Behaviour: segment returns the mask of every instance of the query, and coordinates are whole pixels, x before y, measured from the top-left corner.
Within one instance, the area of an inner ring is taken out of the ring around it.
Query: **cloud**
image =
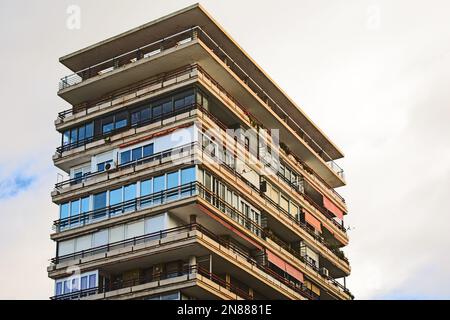
[[[35,182],[36,178],[35,176],[25,176],[21,173],[17,173],[0,181],[0,201],[7,198],[14,197],[21,193],[25,191],[32,186],[33,182]]]

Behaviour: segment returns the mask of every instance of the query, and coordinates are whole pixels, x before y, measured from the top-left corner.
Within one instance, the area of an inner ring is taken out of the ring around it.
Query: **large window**
[[[81,126],[67,130],[63,133],[63,146],[66,145],[71,144],[75,144],[78,142],[83,142],[93,137],[93,123],[88,123]]]
[[[123,164],[127,163],[131,161],[136,161],[143,158],[153,155],[153,151],[154,147],[152,142],[151,144],[149,144],[121,152],[120,154],[121,164]]]
[[[103,134],[107,134],[115,130],[126,127],[128,122],[128,113],[126,112],[122,112],[117,114],[106,117],[101,120],[102,126],[102,132]]]
[[[64,131],[62,135],[62,146],[74,145],[61,149],[64,151],[92,140],[94,135],[100,139],[103,135],[107,135],[117,130],[128,127],[131,121],[131,126],[138,126],[160,120],[165,117],[169,117],[184,112],[189,108],[193,107],[195,100],[195,92],[193,88],[184,92],[173,95],[163,99],[159,99],[156,101],[148,102],[144,105],[123,111],[108,115],[104,117],[97,119],[93,122]],[[201,93],[198,98],[203,106],[207,106],[207,100]]]
[[[196,167],[190,167],[179,170],[140,181],[79,199],[60,204],[60,219],[64,219],[84,213],[92,211],[97,211],[93,216],[94,220],[98,218],[103,218],[108,215],[110,216],[152,205],[160,204],[166,201],[173,201],[180,197],[193,195],[195,188],[188,183],[194,182],[196,178]],[[87,216],[85,220],[73,220],[69,223],[74,224],[80,222],[89,223]],[[60,226],[60,228],[71,227],[65,220]],[[139,194],[140,201],[131,201],[138,197]],[[179,187],[184,184],[183,188]]]
[[[81,290],[85,291],[89,289],[94,289],[98,286],[97,279],[97,271],[93,271],[95,272],[83,273],[80,275],[70,277],[56,280],[55,285],[55,296],[65,295],[66,294],[75,293]]]

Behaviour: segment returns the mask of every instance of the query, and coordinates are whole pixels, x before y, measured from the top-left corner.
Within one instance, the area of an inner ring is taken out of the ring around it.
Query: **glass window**
[[[151,108],[149,107],[147,107],[141,111],[141,113],[140,118],[141,116],[141,121],[148,121],[151,117]]]
[[[171,293],[162,295],[160,296],[160,300],[180,300],[179,295],[179,293],[177,292],[173,293]]]
[[[161,176],[155,177],[153,180],[153,192],[156,193],[161,191],[165,189],[165,176],[163,175]],[[161,203],[162,199],[160,195],[156,195],[155,194],[154,201],[156,204]]]
[[[65,293],[69,293],[71,292],[70,288],[70,284],[68,280],[65,280],[64,283],[64,293],[67,294]]]
[[[139,111],[132,113],[131,117],[131,121],[132,125],[136,124],[140,122],[141,114],[141,112]]]
[[[138,160],[138,159],[142,158],[142,147],[138,147],[140,148],[136,148],[132,150],[132,161]]]
[[[185,105],[188,106],[194,104],[195,100],[194,94],[191,94],[185,97]]]
[[[121,164],[123,164],[131,161],[131,152],[129,149],[128,151],[122,152],[121,155]]]
[[[152,193],[151,188],[151,179],[143,181],[140,184],[140,194],[141,196],[145,196],[150,194]]]
[[[89,211],[90,203],[90,198],[88,197],[86,197],[81,199],[81,213],[84,213]]]
[[[175,100],[174,105],[175,103],[175,111],[176,111],[183,108],[185,106],[185,102],[184,98],[179,99]]]
[[[86,125],[85,130],[85,134],[86,138],[90,138],[93,137],[93,124],[91,123],[87,124]]]
[[[159,118],[161,115],[161,109],[162,109],[161,105],[157,106],[154,106],[152,109],[152,118]]]
[[[97,165],[97,171],[100,172],[104,171],[105,169],[105,162],[103,162],[98,164]]]
[[[174,172],[167,174],[167,189],[169,189],[174,188],[178,186],[178,171]]]
[[[117,115],[116,114],[115,121],[115,128],[117,129],[125,127],[127,124],[127,113],[124,113],[124,112]]]
[[[70,141],[70,143],[74,143],[77,142],[78,133],[78,129],[76,128],[75,128],[71,130]]]
[[[63,134],[63,145],[66,145],[70,143],[70,130],[66,131]]]
[[[167,189],[175,189],[170,192],[169,192],[167,196],[167,200],[172,200],[177,198],[178,196],[178,190],[173,188],[175,188],[178,186],[179,178],[179,172],[177,171],[175,172],[174,172],[167,174]]]
[[[161,176],[156,177],[152,180],[154,180],[153,187],[154,192],[158,192],[164,190],[165,188],[165,176],[163,175]]]
[[[191,168],[182,169],[181,172],[181,183],[182,185],[185,184],[196,181],[195,180],[195,167],[189,167]]]
[[[85,139],[85,126],[83,126],[79,128],[78,131],[78,140],[81,141]]]
[[[169,101],[162,104],[163,111],[163,114],[167,114],[171,112],[172,112],[172,101]]]
[[[78,171],[80,172],[75,172],[74,175],[74,180],[75,178],[74,184],[79,183],[82,181],[82,177],[83,175],[82,171]]]
[[[68,217],[69,215],[69,203],[65,203],[60,205],[60,218],[63,219]]]
[[[112,206],[118,204],[122,202],[122,188],[118,188],[110,191],[110,206]]]
[[[211,175],[209,173],[205,173],[205,177],[204,175],[205,181],[205,186],[208,190],[212,190],[211,185]]]
[[[56,285],[55,295],[57,296],[62,294],[62,282],[57,282]]]
[[[147,157],[153,155],[154,149],[154,145],[152,144],[150,144],[143,147],[143,157]]]
[[[94,274],[90,275],[89,276],[89,288],[95,288],[97,286],[96,281],[96,275]]]
[[[132,201],[131,200],[135,199],[136,197],[136,183],[132,183],[134,184],[130,184],[124,187],[123,196],[123,200],[124,202],[128,201],[131,201],[131,202],[124,207],[124,210],[128,211],[130,210],[134,210],[135,208],[135,201]]]
[[[86,290],[88,287],[88,278],[87,276],[83,276],[82,278],[81,276],[81,290]]]
[[[77,201],[72,201],[71,204],[71,211],[70,215],[73,216],[74,216],[80,213],[79,211],[80,209],[80,200],[75,200]]]
[[[140,196],[143,197],[150,195],[152,192],[152,182],[150,178],[149,180],[141,181],[140,186]],[[151,198],[148,198],[141,200],[141,205],[142,207],[147,206],[151,204],[152,200]]]
[[[299,207],[295,204],[291,202],[290,207],[290,214],[295,217],[298,218],[299,212]]]
[[[102,119],[102,130],[103,134],[105,134],[111,132],[114,128],[113,116],[109,116],[109,117]]]
[[[80,279],[76,278],[73,278],[72,281],[72,292],[78,291],[79,289],[78,284],[78,280]]]
[[[101,192],[103,193],[95,194],[94,197],[94,204],[93,209],[96,210],[107,207],[106,206],[106,192]]]
[[[124,187],[124,201],[128,201],[134,199],[135,199],[136,195],[136,184],[134,183],[135,184],[131,184]]]
[[[289,202],[287,198],[285,196],[281,195],[280,200],[280,205],[282,209],[283,209],[287,212],[289,212]]]
[[[103,124],[102,130],[103,134],[104,134],[108,133],[112,131],[114,126],[112,121],[111,123],[110,121],[110,123]]]

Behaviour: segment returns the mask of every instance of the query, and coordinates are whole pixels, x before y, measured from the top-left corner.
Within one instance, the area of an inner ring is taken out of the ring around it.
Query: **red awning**
[[[303,283],[304,279],[303,277],[303,273],[302,273],[288,264],[286,264],[286,272],[296,279]]]
[[[287,263],[276,255],[271,252],[272,251],[266,250],[268,259],[270,262],[278,267],[282,270],[286,272],[293,277],[301,282],[303,282],[304,281],[303,274],[298,270]]]
[[[324,207],[334,214],[336,217],[342,220],[343,220],[343,218],[344,212],[340,209],[326,197],[324,195],[323,200]]]
[[[305,219],[307,223],[314,227],[317,231],[321,231],[321,224],[319,220],[318,220],[313,216],[307,212],[305,212]]]

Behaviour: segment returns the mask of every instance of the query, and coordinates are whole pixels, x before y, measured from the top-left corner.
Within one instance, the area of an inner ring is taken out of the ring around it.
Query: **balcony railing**
[[[215,233],[211,231],[199,224],[195,223],[159,231],[144,235],[93,248],[58,257],[51,259],[52,264],[56,264],[70,260],[80,259],[94,255],[112,251],[113,250],[144,243],[151,241],[160,240],[169,236],[175,234],[197,230],[223,246],[231,250],[243,258],[248,262],[285,285],[302,295],[310,299],[318,299],[319,297],[301,283],[294,283],[282,276],[278,274],[265,264],[259,262],[256,258],[251,256],[250,254],[234,244],[222,238]],[[218,282],[218,277],[208,274],[202,274],[202,275],[213,281]],[[238,294],[242,294],[242,290],[238,291],[233,291]],[[77,292],[68,295],[72,295],[77,296]],[[155,247],[160,245],[159,242]],[[271,282],[276,285],[276,282]]]
[[[198,265],[192,265],[190,266],[185,266],[178,270],[171,272],[165,271],[124,281],[116,281],[106,285],[88,289],[80,290],[76,290],[70,293],[54,296],[49,299],[54,300],[76,300],[97,294],[99,294],[145,284],[180,277],[187,276],[186,280],[193,278],[198,274],[221,286],[234,293],[240,297],[247,300],[253,300],[253,297],[240,288],[232,284],[228,283],[217,275]]]
[[[171,71],[158,74],[151,78],[138,83],[138,84],[116,91],[111,95],[98,99],[88,105],[77,106],[76,111],[72,108],[64,110],[58,113],[58,118],[62,120],[79,112],[84,111],[89,114],[90,110],[102,105],[109,102],[111,106],[114,99],[123,98],[133,93],[133,98],[125,99],[120,99],[121,103],[127,102],[140,96],[138,92],[145,88],[145,95],[161,90],[161,88],[150,89],[156,84],[167,82],[171,80],[177,80],[177,84],[191,79],[191,77],[179,79],[183,76],[188,74],[197,69],[198,65],[196,63],[191,65],[187,65]]]
[[[197,191],[196,182],[191,182],[177,187],[164,190],[113,205],[102,208],[55,220],[52,227],[58,232],[62,231],[67,228],[72,228],[81,227],[93,223],[108,219],[127,213],[135,212],[135,211],[161,204],[164,204],[175,201],[195,195]]]
[[[302,140],[312,148],[325,162],[330,168],[334,172],[344,180],[344,172],[328,153],[307,133],[301,127],[292,117],[288,115],[280,105],[254,80],[204,31],[198,26],[183,31],[169,36],[113,58],[104,61],[68,76],[62,78],[59,86],[61,90],[80,83],[85,80],[101,74],[105,74],[123,66],[136,62],[147,57],[162,53],[164,51],[194,40],[199,39],[212,50],[212,52],[222,60],[226,61],[228,66],[233,73],[245,82],[250,89],[266,103],[268,107],[276,112],[286,124],[294,130]]]
[[[198,108],[198,103],[191,103],[193,104],[186,105],[170,112],[166,112],[160,115],[151,118],[147,120],[141,120],[132,125],[130,124],[119,129],[113,130],[105,134],[101,133],[93,136],[73,143],[65,144],[57,148],[57,153],[61,154],[66,151],[87,145],[89,143],[100,140],[125,131],[131,128],[136,128],[155,123],[160,122],[163,127],[163,121],[167,119],[181,114],[187,112],[189,112]]]
[[[113,172],[115,172],[126,169],[130,167],[135,167],[147,163],[158,161],[158,164],[162,164],[164,160],[170,157],[173,157],[184,154],[186,151],[191,152],[197,144],[196,142],[192,142],[175,148],[165,150],[142,158],[117,165],[116,167],[109,170],[99,171],[91,173],[86,174],[80,177],[77,177],[62,181],[55,184],[55,189],[60,190],[67,186],[71,186],[76,185],[87,182],[100,175],[104,175]]]
[[[198,27],[193,27],[161,39],[120,55],[91,66],[75,73],[61,78],[59,85],[59,90],[62,90],[78,84],[95,76],[106,74],[121,67],[140,61],[142,59],[150,57],[161,53],[169,49],[189,42],[193,40],[194,30],[198,30]]]

